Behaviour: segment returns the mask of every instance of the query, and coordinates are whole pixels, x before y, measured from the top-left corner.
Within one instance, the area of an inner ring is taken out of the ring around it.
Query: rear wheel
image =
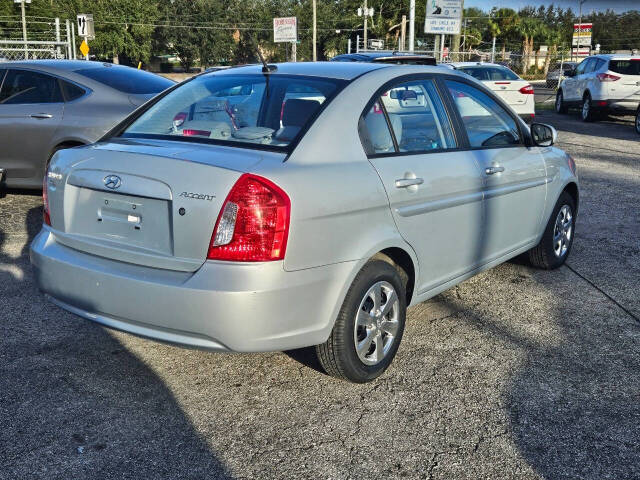
[[[575,203],[573,199],[567,192],[563,192],[559,198],[543,234],[542,238],[539,244],[529,251],[529,259],[533,266],[545,269],[554,269],[560,267],[566,260],[570,252],[573,242],[575,226]]]
[[[403,334],[406,315],[406,275],[391,264],[383,260],[374,259],[368,262],[355,278],[346,296],[330,336],[326,342],[316,347],[318,359],[327,373],[333,376],[358,383],[368,382],[378,377],[388,368],[396,354]]]
[[[635,129],[638,134],[640,134],[640,104],[639,106],[636,113],[635,122]]]
[[[558,90],[557,95],[556,93],[555,109],[557,113],[561,114],[565,114],[568,112],[568,108],[564,101],[563,94],[562,90]]]

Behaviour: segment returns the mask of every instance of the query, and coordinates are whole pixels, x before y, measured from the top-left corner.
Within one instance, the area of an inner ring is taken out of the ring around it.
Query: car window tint
[[[82,75],[90,79],[127,94],[149,94],[158,93],[174,85],[174,82],[158,75],[147,72],[143,70],[122,66],[107,64],[109,66],[94,67],[77,70],[75,73]]]
[[[382,101],[395,135],[399,150],[403,152],[424,152],[443,149],[455,148],[456,146],[449,120],[441,100],[432,81],[428,80],[421,80],[405,83],[395,86],[381,96]]]
[[[519,77],[515,73],[510,70],[506,68],[498,67],[488,67],[486,68],[488,79],[492,81],[500,81],[504,80],[511,81],[519,80]]]
[[[580,64],[579,63],[576,69],[576,74],[579,75],[585,72],[585,68],[587,67],[589,60],[588,58],[587,60],[583,60]]]
[[[477,79],[477,80],[484,81],[489,79],[488,74],[485,68],[479,68],[475,67],[463,68],[465,67],[457,69],[460,71]]]
[[[10,70],[7,74],[0,91],[0,103],[7,104],[22,104],[55,103],[62,102],[62,97],[57,78],[42,73],[24,70]]]
[[[506,110],[485,93],[469,85],[459,82],[446,80],[446,83],[463,122],[471,147],[496,147],[516,145],[521,144],[521,137],[516,122]]]
[[[385,115],[379,100],[377,100],[361,121],[360,132],[364,147],[367,154],[374,154],[394,152],[395,150],[392,138]]]
[[[60,80],[61,85],[64,93],[65,101],[72,101],[77,99],[81,97],[86,93],[85,89],[78,86],[69,82],[62,80]]]
[[[610,60],[609,65],[609,70],[616,73],[627,75],[636,75],[640,76],[640,59],[633,59],[631,60]]]

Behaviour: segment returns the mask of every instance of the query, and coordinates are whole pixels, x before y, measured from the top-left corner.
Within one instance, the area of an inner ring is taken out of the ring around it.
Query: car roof
[[[385,64],[357,62],[302,62],[269,64],[275,66],[276,70],[272,71],[269,75],[293,75],[319,77],[346,80],[352,80],[368,72],[382,68],[390,68],[392,65]],[[209,74],[222,75],[255,74],[262,74],[262,64],[235,67],[215,72]]]
[[[105,64],[101,62],[78,60],[20,60],[16,61],[3,62],[2,66],[13,67],[31,67],[40,69],[46,71],[58,73],[71,72],[82,69],[105,67],[106,65],[113,66],[112,64]]]
[[[495,63],[483,62],[451,62],[447,64],[456,67],[488,67],[509,68],[505,66],[500,64]]]
[[[623,60],[640,59],[640,55],[626,54],[597,54],[599,55],[595,55],[588,57],[586,57],[585,60],[589,58],[599,58],[611,60]]]

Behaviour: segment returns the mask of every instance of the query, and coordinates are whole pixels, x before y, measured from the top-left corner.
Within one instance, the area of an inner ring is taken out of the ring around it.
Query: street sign
[[[23,0],[14,0],[14,3],[18,3],[19,4],[23,2]],[[29,4],[31,3],[31,0],[24,0],[24,3]]]
[[[273,18],[274,42],[297,42],[297,18],[294,17]]]
[[[83,40],[79,48],[82,54],[86,57],[88,54],[90,50],[86,40]]]
[[[384,49],[384,40],[380,39],[370,39],[368,40],[369,46],[369,48],[376,50],[380,50]]]
[[[573,32],[572,45],[575,46],[591,46],[592,38],[592,33],[593,23],[581,23],[583,24],[576,23],[573,28],[574,28]]]
[[[425,25],[424,29],[425,33],[440,34],[460,34],[461,27],[462,7],[462,0],[427,0]]]
[[[77,14],[77,19],[78,35],[83,38],[93,40],[91,39],[95,39],[94,23],[92,14]]]

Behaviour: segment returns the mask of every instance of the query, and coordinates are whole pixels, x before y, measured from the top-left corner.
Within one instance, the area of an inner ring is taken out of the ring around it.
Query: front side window
[[[578,65],[576,69],[576,75],[584,74],[590,62],[590,59],[586,59],[588,60],[584,60],[579,64]]]
[[[58,103],[63,101],[57,78],[42,73],[25,70],[10,70],[6,76],[0,91],[0,104],[31,104]]]
[[[433,82],[429,80],[420,80],[400,84],[383,93],[377,100],[373,107],[363,118],[374,153],[384,153],[394,151],[395,147],[392,142],[389,134],[388,125],[392,128],[399,152],[427,152],[453,148],[457,147],[447,114]]]
[[[175,89],[149,108],[122,133],[123,137],[170,137],[175,140],[183,137],[229,143],[257,144],[277,149],[286,149],[290,143],[294,142],[310,124],[325,102],[334,97],[346,82],[341,80],[271,74],[245,75],[213,74],[196,78]]]
[[[446,83],[455,105],[462,119],[471,147],[500,147],[518,145],[522,143],[520,133],[516,122],[510,114],[500,105],[485,93],[469,85],[459,82],[447,80]]]

